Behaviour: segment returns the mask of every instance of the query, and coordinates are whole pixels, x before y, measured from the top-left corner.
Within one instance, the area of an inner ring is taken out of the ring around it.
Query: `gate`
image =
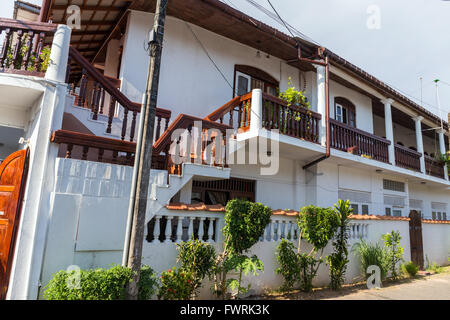
[[[422,229],[422,219],[420,213],[415,210],[412,210],[409,215],[410,220],[409,223],[410,238],[411,256],[411,261],[420,267],[421,270],[423,270],[424,266],[423,248]]]
[[[20,219],[21,203],[26,179],[28,158],[28,149],[18,151],[7,157],[0,165],[0,300],[5,299],[6,295],[14,248],[16,234]]]

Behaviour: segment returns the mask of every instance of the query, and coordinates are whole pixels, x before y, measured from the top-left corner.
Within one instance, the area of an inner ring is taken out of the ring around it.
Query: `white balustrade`
[[[365,223],[361,223],[357,222],[359,223],[350,223],[348,229],[348,236],[349,240],[350,240],[368,239],[368,234],[369,224]]]
[[[172,243],[172,238],[176,244],[196,238],[211,243],[215,243],[222,238],[218,235],[221,230],[219,230],[224,218],[224,213],[206,212],[201,211],[197,212],[166,210],[171,215],[162,213],[153,217],[154,224],[150,224],[148,232],[149,234],[149,238],[153,239],[150,243]]]

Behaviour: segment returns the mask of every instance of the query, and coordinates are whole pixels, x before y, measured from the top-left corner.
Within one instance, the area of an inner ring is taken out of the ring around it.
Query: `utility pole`
[[[166,8],[169,0],[157,0],[154,21],[154,26],[149,36],[149,51],[150,57],[147,82],[145,94],[140,116],[141,116],[135,158],[133,178],[130,199],[126,236],[125,240],[123,262],[126,260],[126,265],[131,268],[134,273],[132,282],[128,285],[127,298],[130,300],[137,300],[138,296],[138,285],[140,274],[145,227],[145,220],[150,179],[154,124],[158,93],[161,58],[166,12]]]

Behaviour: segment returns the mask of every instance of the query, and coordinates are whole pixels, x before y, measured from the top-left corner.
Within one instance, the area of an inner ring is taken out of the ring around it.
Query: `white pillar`
[[[418,116],[413,118],[415,122],[416,137],[416,141],[417,151],[422,154],[421,158],[420,159],[420,169],[422,173],[425,173],[425,162],[424,153],[423,140],[422,133],[421,122],[424,118],[422,116]]]
[[[445,155],[447,151],[446,152],[445,140],[444,138],[445,130],[441,128],[437,130],[439,137],[440,154]],[[449,180],[448,173],[448,169],[446,164],[444,167],[444,175],[446,180]]]
[[[393,100],[388,98],[381,101],[384,105],[385,117],[385,129],[386,139],[390,141],[391,143],[388,148],[389,156],[389,162],[393,165],[395,165],[395,143],[393,129],[392,115],[391,106],[393,102]]]
[[[263,105],[262,96],[262,90],[260,89],[253,89],[252,92],[252,96],[250,112],[250,131],[254,133],[257,133],[262,127],[262,103]]]
[[[68,26],[64,25],[58,25],[57,29],[54,35],[52,44],[51,49],[50,58],[50,62],[45,75],[45,79],[61,82],[65,82],[69,51],[70,42],[71,34],[71,30]]]
[[[319,140],[322,146],[326,146],[326,105],[325,70],[325,66],[317,66],[317,112],[322,116],[320,124],[319,132]]]

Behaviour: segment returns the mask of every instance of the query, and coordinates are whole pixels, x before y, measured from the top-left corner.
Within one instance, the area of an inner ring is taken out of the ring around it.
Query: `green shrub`
[[[391,271],[391,275],[395,280],[398,276],[397,269],[397,265],[403,261],[403,255],[404,249],[400,245],[401,236],[399,231],[393,231],[390,233],[386,233],[382,238],[386,247],[388,248],[389,262],[389,268]]]
[[[187,300],[191,298],[194,288],[193,283],[194,279],[191,273],[189,273],[180,269],[172,268],[166,272],[162,272],[160,280],[161,284],[157,297],[164,300]]]
[[[216,268],[214,278],[214,291],[220,298],[226,298],[227,294],[227,287],[238,288],[238,293],[242,293],[248,290],[241,286],[242,273],[246,273],[251,271],[256,275],[258,270],[262,270],[263,266],[262,263],[256,256],[248,257],[244,255],[252,246],[258,242],[260,237],[264,234],[265,229],[270,220],[272,210],[268,207],[261,204],[239,199],[229,200],[226,206],[225,221],[225,225],[223,229],[224,244],[224,248],[221,254],[219,254],[216,260]],[[233,270],[239,271],[239,279],[231,279],[227,280],[227,273]]]
[[[102,268],[76,271],[60,271],[54,275],[45,288],[44,297],[49,300],[119,300],[125,298],[127,284],[132,280],[132,269],[116,265],[109,269]],[[149,299],[155,292],[155,288],[157,284],[153,270],[149,267],[144,265],[139,284],[140,288],[139,295],[139,299]]]
[[[299,229],[301,230],[298,249],[301,272],[301,276],[300,287],[302,291],[310,291],[312,288],[312,281],[316,275],[320,265],[324,260],[322,256],[324,248],[334,236],[339,226],[339,221],[338,214],[333,210],[329,208],[322,208],[310,205],[302,208],[300,211],[297,221]],[[301,253],[301,239],[303,238],[308,241],[313,247],[309,254]],[[319,252],[319,257],[315,257]]]
[[[284,279],[284,282],[281,288],[282,291],[291,291],[296,283],[300,280],[300,261],[293,243],[285,239],[284,239],[278,244],[276,252],[276,256],[279,266],[275,271],[278,274],[282,275]]]
[[[353,211],[348,200],[345,201],[339,200],[335,207],[338,218],[338,225],[339,227],[337,235],[333,242],[334,252],[327,257],[327,261],[329,266],[330,280],[330,287],[334,290],[341,288],[344,281],[344,275],[349,261],[348,258],[348,230],[349,216]]]
[[[431,271],[435,273],[439,273],[443,272],[444,268],[441,266],[439,266],[436,262],[433,262],[430,266],[429,264],[426,270]]]
[[[366,272],[367,268],[372,265],[376,265],[380,268],[381,272],[381,279],[384,280],[389,270],[390,264],[389,252],[386,248],[381,246],[377,243],[375,244],[371,244],[363,240],[362,240],[353,246],[352,251],[359,257],[361,266],[361,271],[365,278],[367,279],[369,275]]]
[[[177,245],[178,252],[178,261],[181,265],[181,269],[192,275],[193,279],[193,285],[194,295],[197,295],[197,290],[201,287],[201,283],[205,277],[213,278],[216,256],[215,248],[210,244],[201,241],[197,239],[193,239],[191,240]]]
[[[401,266],[401,268],[404,274],[406,274],[412,277],[414,277],[417,273],[419,270],[419,266],[410,261],[405,263]]]

